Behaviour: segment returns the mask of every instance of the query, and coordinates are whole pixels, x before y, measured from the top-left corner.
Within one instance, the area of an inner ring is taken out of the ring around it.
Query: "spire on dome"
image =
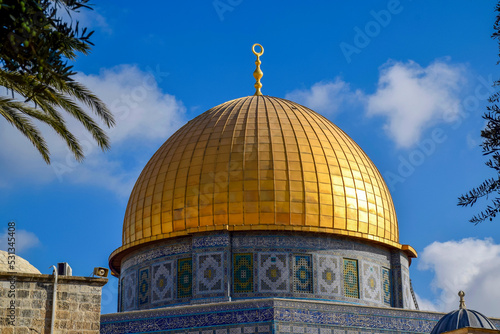
[[[257,43],[252,46],[252,50],[253,52],[257,57],[257,59],[255,63],[256,65],[256,69],[253,74],[253,75],[256,80],[256,82],[254,86],[256,89],[255,96],[259,96],[262,95],[261,91],[262,85],[260,81],[263,75],[263,73],[260,68],[261,61],[260,60],[260,56],[264,53],[264,49],[262,45],[261,45]],[[259,46],[261,50],[262,51],[258,52],[255,49],[256,46]]]
[[[464,298],[465,294],[465,292],[461,290],[458,293],[459,298],[460,296],[460,300],[459,309],[466,309],[466,306]]]

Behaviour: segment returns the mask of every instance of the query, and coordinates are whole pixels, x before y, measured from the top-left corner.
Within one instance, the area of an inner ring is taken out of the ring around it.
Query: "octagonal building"
[[[258,309],[264,312],[253,323],[264,324],[266,316],[275,319],[276,313],[265,315],[265,302],[308,302],[350,307],[375,307],[381,310],[418,309],[410,282],[409,267],[416,253],[412,247],[400,243],[397,218],[390,192],[379,171],[363,150],[340,128],[316,112],[292,101],[260,94],[259,59],[257,60],[257,94],[222,103],[191,120],[166,140],[146,165],[132,190],[125,214],[122,235],[122,245],[111,254],[109,262],[112,273],[119,278],[119,298],[118,313],[103,318],[101,333],[126,333],[123,323],[134,324],[143,332],[191,328],[187,323],[174,327],[181,314],[193,317],[197,314],[226,315],[228,323],[210,322],[210,328],[231,328],[251,316],[239,317],[238,312]],[[150,328],[144,323],[164,319]],[[156,312],[138,316],[137,310]],[[201,327],[199,319],[193,321]]]

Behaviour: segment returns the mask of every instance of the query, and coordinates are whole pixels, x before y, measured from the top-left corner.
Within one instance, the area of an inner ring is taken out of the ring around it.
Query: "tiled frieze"
[[[217,247],[217,248],[229,246],[230,240],[230,235],[227,233],[223,234],[205,234],[195,235],[193,238],[193,249],[200,248],[206,249],[207,248]]]
[[[244,334],[248,333],[327,334],[390,334],[395,333],[420,334],[429,333],[437,322],[444,314],[432,312],[405,310],[382,307],[370,307],[300,300],[261,299],[263,300],[254,300],[206,304],[190,307],[181,306],[154,310],[101,315],[101,334],[108,334],[149,333],[162,334],[186,333],[201,334]],[[500,319],[492,319],[495,324],[499,323]]]
[[[190,253],[192,248],[192,241],[191,237],[187,237],[181,240],[167,240],[154,245],[146,246],[142,250],[133,253],[122,260],[121,272],[126,271],[130,268],[136,266],[149,262],[157,260],[174,255]]]
[[[408,303],[404,304],[404,294],[410,291],[403,288],[403,269],[408,269],[401,265],[405,258],[381,248],[339,238],[318,236],[319,241],[309,235],[301,234],[264,235],[260,233],[225,233],[218,232],[198,234],[176,240],[183,247],[178,247],[170,242],[158,243],[157,248],[166,247],[165,251],[149,248],[137,251],[125,258],[129,266],[120,273],[120,311],[126,311],[184,304],[210,303],[233,299],[275,297],[317,299],[359,303],[375,306],[391,306],[392,301],[400,296],[401,307],[412,307]],[[394,275],[399,275],[400,287],[394,287]],[[134,258],[135,254],[146,261],[140,262]],[[382,268],[390,269],[384,277]],[[399,261],[395,267],[392,262],[395,258]],[[400,289],[401,293],[394,293],[394,289]]]

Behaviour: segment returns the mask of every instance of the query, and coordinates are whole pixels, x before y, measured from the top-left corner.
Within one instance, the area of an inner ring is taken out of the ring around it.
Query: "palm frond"
[[[114,118],[112,114],[105,104],[94,94],[86,87],[78,82],[74,81],[69,82],[64,82],[58,85],[54,85],[56,89],[67,94],[76,98],[92,109],[108,127],[114,126],[115,122]]]
[[[56,107],[57,105],[76,119],[90,132],[100,148],[104,150],[109,149],[110,145],[108,136],[105,133],[93,119],[76,103],[71,99],[64,95],[56,91],[52,91],[55,97],[54,102]]]
[[[18,129],[23,135],[29,139],[42,156],[45,162],[49,164],[50,162],[50,155],[49,150],[44,139],[41,135],[40,132],[34,125],[28,117],[24,116],[20,110],[26,112],[31,108],[23,103],[8,98],[0,97],[0,113],[7,121]]]

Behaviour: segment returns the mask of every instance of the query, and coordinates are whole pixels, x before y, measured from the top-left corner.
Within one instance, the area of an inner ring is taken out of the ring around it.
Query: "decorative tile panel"
[[[178,259],[177,272],[177,298],[188,298],[192,296],[192,283],[193,279],[192,266],[192,258]]]
[[[307,293],[313,293],[313,279],[312,262],[311,255],[293,255],[293,288],[294,292]]]
[[[202,253],[197,255],[197,274],[196,278],[197,282],[197,294],[206,294],[216,292],[224,292],[224,269],[223,252],[214,252],[212,253]]]
[[[132,271],[125,274],[123,284],[124,290],[123,288],[124,293],[122,294],[123,304],[123,310],[132,310],[136,309],[137,301],[137,271]]]
[[[318,328],[310,327],[306,327],[305,330],[307,334],[317,334],[319,333],[319,329]]]
[[[253,277],[254,273],[253,266],[253,253],[242,253],[238,254],[233,254],[233,289],[234,293],[244,293],[253,292]]]
[[[259,288],[260,292],[289,292],[289,279],[290,275],[289,270],[287,253],[259,253],[258,257],[259,269],[258,267],[259,275]]]
[[[138,289],[138,296],[139,308],[144,305],[146,305],[149,303],[150,281],[149,267],[146,267],[139,270]]]
[[[261,325],[257,327],[257,332],[259,333],[263,333],[270,332],[270,326],[268,325]]]
[[[347,297],[356,298],[360,298],[359,292],[359,288],[358,265],[358,261],[351,259],[344,259],[344,295]]]
[[[319,255],[317,258],[317,266],[318,274],[317,272],[319,290],[318,293],[326,295],[337,296],[341,295],[340,282],[341,282],[339,262],[339,258],[334,256],[328,255]]]
[[[391,306],[391,285],[390,274],[390,270],[386,268],[382,268],[382,286],[383,300],[385,305]]]
[[[362,283],[363,291],[363,299],[365,300],[372,301],[377,303],[381,303],[381,287],[380,270],[380,266],[374,264],[370,262],[362,262],[362,273],[361,277],[363,284]]]
[[[152,266],[152,291],[151,302],[153,303],[169,301],[174,298],[174,274],[173,261],[166,261]]]

